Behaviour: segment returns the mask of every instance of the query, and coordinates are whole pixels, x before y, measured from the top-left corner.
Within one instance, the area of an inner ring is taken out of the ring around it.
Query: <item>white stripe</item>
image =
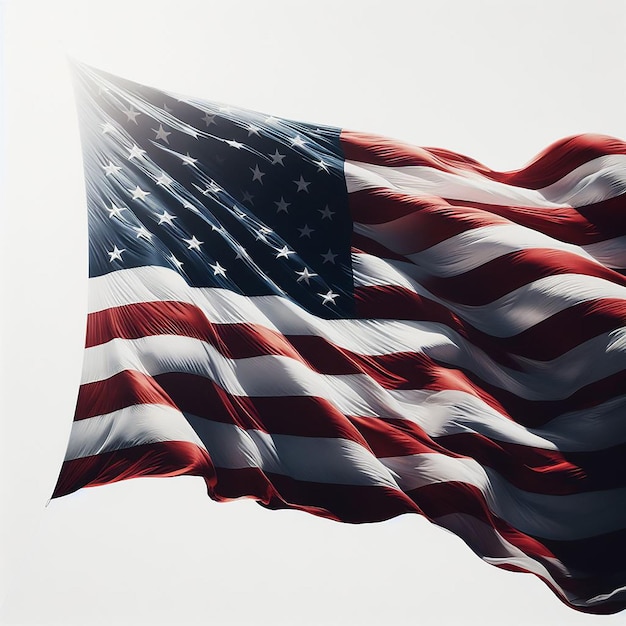
[[[271,434],[253,429],[243,429],[231,424],[215,422],[187,414],[188,419],[208,450],[213,462],[217,467],[235,469],[257,467],[266,472],[278,473],[299,480],[335,484],[382,486],[400,489],[391,473],[372,453],[356,442],[340,438],[305,437],[280,434]]]
[[[626,192],[626,155],[617,154],[601,156],[584,163],[558,181],[540,190],[542,195],[553,202],[560,203],[567,203],[574,207],[580,207],[600,202],[620,195]]]
[[[622,269],[626,268],[626,236],[623,236],[583,246],[584,250],[598,261],[607,267],[617,269]]]
[[[515,224],[498,224],[469,229],[419,252],[415,252],[416,240],[407,241],[406,230],[394,222],[384,224],[370,225],[354,224],[354,231],[384,245],[394,252],[404,255],[415,264],[418,275],[427,276],[450,277],[465,273],[512,252],[533,249],[561,250],[591,261],[597,261],[581,247],[562,242],[537,231]]]
[[[626,421],[624,417],[626,409],[626,395],[614,398],[596,406],[566,413],[537,428],[526,428],[495,410],[479,398],[463,391],[451,390],[440,391],[416,390],[390,390],[389,394],[399,406],[398,411],[403,418],[416,422],[432,439],[456,434],[477,433],[492,440],[512,443],[537,448],[567,452],[586,451],[593,452],[626,443]]]
[[[528,492],[513,486],[493,470],[483,467],[474,460],[467,458],[455,458],[435,453],[424,453],[406,456],[382,458],[381,462],[390,469],[401,489],[407,491],[434,484],[448,482],[459,482],[473,486],[481,491],[490,510],[498,517],[524,533],[547,539],[570,540],[582,539],[626,528],[626,488],[555,496]]]
[[[203,444],[180,411],[169,406],[140,404],[123,408],[105,415],[97,416],[73,422],[65,459],[67,461],[136,446],[167,441],[189,441],[204,449]]]
[[[425,166],[411,166],[391,167],[351,161],[345,161],[344,170],[348,193],[375,188],[391,189],[416,196],[435,196],[491,204],[514,205],[533,207],[583,206],[615,197],[626,192],[626,155],[609,155],[594,159],[580,166],[552,185],[538,190],[527,189],[490,180],[478,174],[461,170],[454,174]]]

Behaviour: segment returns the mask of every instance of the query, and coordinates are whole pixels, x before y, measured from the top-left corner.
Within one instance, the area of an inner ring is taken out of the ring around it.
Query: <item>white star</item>
[[[110,257],[110,262],[112,262],[117,259],[121,261],[123,259],[122,258],[121,254],[127,250],[123,249],[118,249],[116,245],[114,245],[114,247],[112,251],[107,251]]]
[[[279,212],[283,212],[288,213],[288,207],[289,207],[291,203],[286,202],[282,196],[281,197],[280,201],[275,201],[274,203],[277,207],[277,213]]]
[[[148,192],[143,190],[137,185],[135,189],[129,189],[129,190],[132,194],[132,199],[135,200],[139,199],[141,200],[145,200],[146,196],[151,194]]]
[[[226,140],[226,142],[229,146],[239,150],[239,149],[243,147],[243,144],[233,139],[234,140]]]
[[[224,268],[216,261],[216,265],[210,265],[210,266],[214,271],[214,275],[218,275],[225,276],[226,274],[226,269]]]
[[[168,257],[176,266],[178,270],[179,269],[180,270],[183,264],[183,262],[179,261],[173,254]]]
[[[113,203],[111,207],[106,209],[109,211],[109,218],[111,218],[116,217],[121,218],[122,216],[121,212],[127,208],[123,207],[116,207]]]
[[[283,257],[281,258],[286,258],[288,259],[290,254],[295,254],[295,252],[291,250],[289,250],[287,246],[283,246],[283,248],[279,250],[276,256],[277,259]]]
[[[313,277],[318,276],[318,274],[310,272],[309,272],[307,268],[306,267],[300,272],[294,272],[300,276],[297,280],[297,282],[305,281],[307,285],[311,283],[309,283],[309,279]]]
[[[270,155],[268,155],[271,160],[272,158],[272,165],[279,164],[284,166],[283,162],[282,162],[286,155],[279,153],[278,149],[276,149],[274,154]]]
[[[185,242],[189,244],[187,249],[194,249],[199,251],[200,249],[200,245],[204,243],[205,242],[200,241],[193,235],[191,239],[183,239]]]
[[[322,215],[322,219],[329,218],[327,219],[332,220],[332,215],[334,215],[334,212],[330,211],[330,210],[327,204],[324,209],[319,211]]]
[[[243,259],[249,258],[249,256],[247,252],[244,247],[240,247],[237,249],[237,253],[235,259],[240,259],[245,260]]]
[[[305,143],[299,135],[295,136],[297,137],[291,139],[291,142],[292,146],[296,146],[302,148],[304,147]]]
[[[107,176],[114,174],[121,170],[122,168],[113,164],[110,160],[109,164],[101,167],[104,169]]]
[[[304,191],[308,194],[308,187],[311,183],[304,180],[302,176],[301,174],[299,181],[291,181],[296,184],[298,188],[296,192]]]
[[[151,241],[152,237],[152,233],[150,233],[143,225],[139,227],[133,227],[137,232],[137,233],[136,237],[145,239],[149,241]]]
[[[218,124],[214,120],[215,115],[210,115],[207,111],[204,116],[205,117],[201,118],[205,123],[208,128],[211,124]]]
[[[260,171],[260,170],[257,163],[254,168],[249,168],[252,172],[253,173],[253,177],[252,181],[253,183],[256,179],[257,180],[263,185],[262,178],[265,174],[264,172]]]
[[[138,124],[136,118],[140,113],[133,110],[132,106],[127,110],[123,109],[123,111],[127,117],[127,121],[132,121],[136,124]]]
[[[158,130],[156,129],[152,129],[156,134],[155,140],[157,140],[162,139],[166,144],[170,144],[167,138],[172,133],[164,130],[163,126],[160,123],[159,126]]]
[[[102,124],[101,123],[102,130],[102,134],[104,134],[115,131],[116,130],[114,126],[110,122],[106,122]]]
[[[254,134],[255,135],[259,136],[259,132],[260,128],[255,125],[250,123],[248,126],[248,137],[249,137]]]
[[[301,234],[300,234],[299,238],[305,237],[310,239],[311,237],[310,236],[312,232],[316,229],[312,229],[308,227],[308,224],[304,224],[306,225],[302,228],[298,228]]]
[[[186,155],[179,155],[183,162],[183,165],[188,165],[195,166],[196,161],[198,160],[193,158],[189,155],[188,151]]]
[[[319,159],[321,160],[315,162],[315,163],[318,167],[318,171],[322,171],[328,172],[328,164],[323,161],[323,159]]]
[[[334,293],[330,290],[325,294],[319,293],[318,295],[323,298],[322,304],[329,304],[327,303],[335,304],[334,299],[338,297],[340,295],[335,293]]]
[[[273,116],[268,116],[270,117],[265,118],[265,123],[270,124],[276,124],[279,120]]]
[[[327,253],[321,255],[324,260],[323,263],[325,263],[329,262],[333,264],[335,264],[335,259],[338,255],[334,253],[333,253],[330,248]]]
[[[163,171],[161,175],[156,180],[157,184],[163,186],[169,186],[169,185],[172,181],[172,179],[167,176]]]
[[[136,157],[141,157],[144,153],[145,155],[145,150],[140,149],[137,145],[134,144],[132,148],[129,152],[129,156],[128,159],[130,160]]]
[[[159,220],[158,224],[160,225],[164,223],[167,223],[168,225],[172,225],[174,219],[177,219],[177,217],[168,213],[165,209],[163,213],[158,216]]]

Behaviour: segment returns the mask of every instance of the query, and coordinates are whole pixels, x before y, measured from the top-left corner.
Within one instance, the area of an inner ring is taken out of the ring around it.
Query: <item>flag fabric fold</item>
[[[505,569],[533,573],[547,583],[562,601],[579,610],[607,614],[626,607],[626,142],[605,136],[577,136],[556,142],[521,170],[500,173],[460,154],[321,125],[302,123],[152,89],[81,65],[76,71],[89,219],[89,305],[83,373],[69,443],[54,496],[139,476],[202,475],[213,500],[252,497],[268,508],[294,508],[339,521],[371,523],[414,511],[460,536],[483,560]]]

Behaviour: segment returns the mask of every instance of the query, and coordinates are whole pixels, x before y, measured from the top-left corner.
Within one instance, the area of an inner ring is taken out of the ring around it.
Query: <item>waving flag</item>
[[[483,560],[505,569],[531,572],[542,578],[568,605],[587,612],[613,613],[626,607],[626,143],[609,137],[578,136],[554,144],[523,169],[502,174],[449,150],[414,147],[376,136],[297,122],[167,93],[80,66],[77,77],[89,216],[89,313],[82,380],[68,448],[54,496],[138,476],[202,475],[214,500],[251,497],[270,508],[293,508],[345,522],[372,522],[414,511],[459,535]]]

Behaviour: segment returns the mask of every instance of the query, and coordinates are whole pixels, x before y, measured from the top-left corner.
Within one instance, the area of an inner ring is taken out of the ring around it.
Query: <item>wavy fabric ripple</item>
[[[613,613],[626,608],[626,249],[626,143],[609,137],[577,136],[555,143],[520,171],[496,172],[466,156],[439,149],[414,147],[382,137],[310,125],[173,95],[83,67],[78,69],[90,229],[89,312],[83,374],[68,448],[54,496],[138,476],[202,475],[213,500],[253,497],[268,508],[294,508],[335,520],[360,524],[416,512],[460,536],[476,554],[496,567],[538,575],[568,606],[591,613]]]

